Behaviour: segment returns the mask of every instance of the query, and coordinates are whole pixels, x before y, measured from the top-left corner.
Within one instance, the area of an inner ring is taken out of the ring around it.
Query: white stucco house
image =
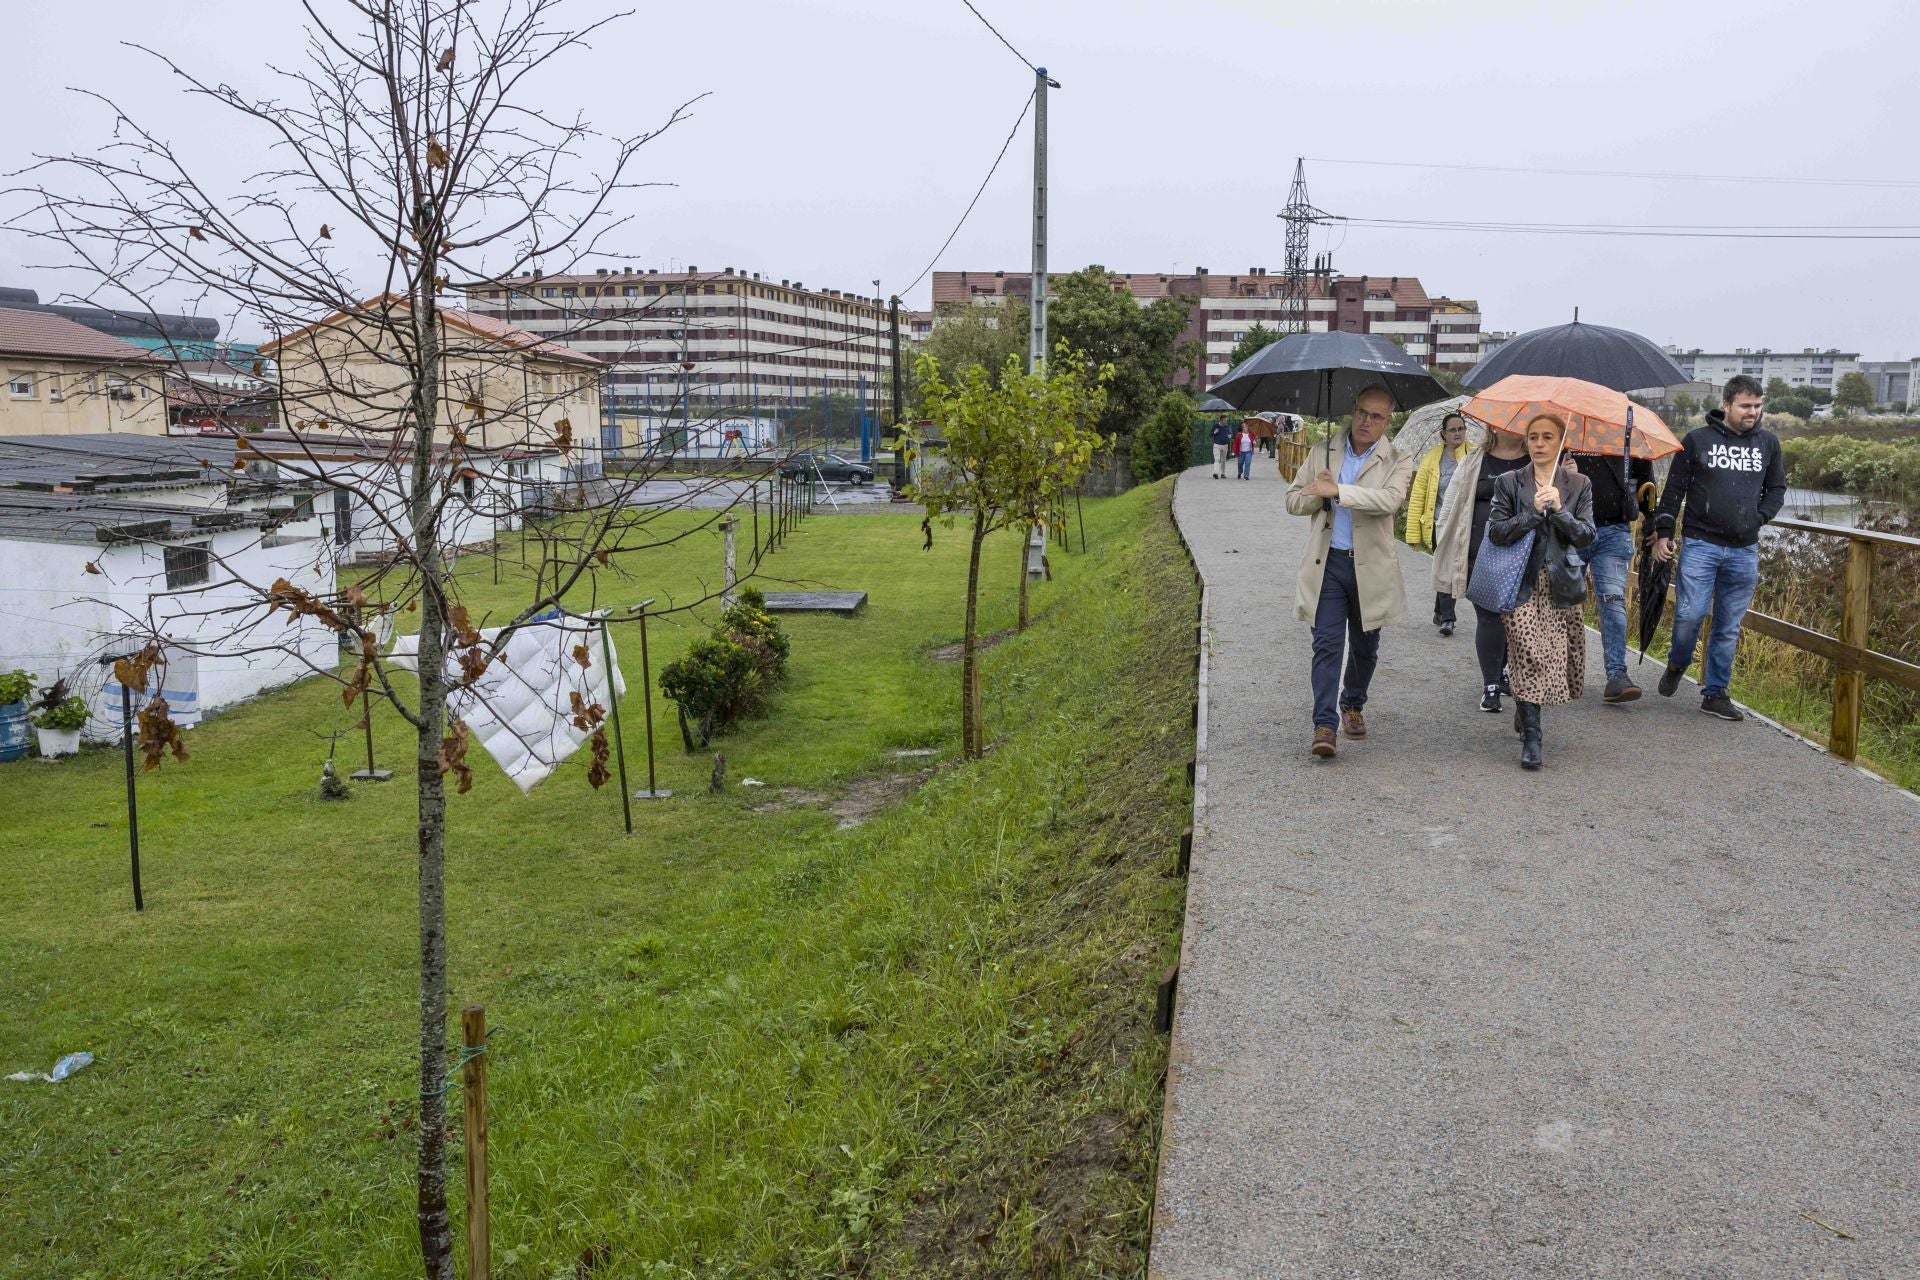
[[[157,443],[149,438],[129,454],[113,452],[125,437],[116,434],[113,446],[85,447],[85,437],[62,437],[64,449],[39,448],[16,438],[0,448],[0,669],[26,668],[43,687],[60,678],[95,708],[90,736],[110,736],[119,730],[118,690],[99,661],[135,649],[156,634],[167,643],[168,668],[163,687],[181,723],[337,664],[337,636],[314,620],[267,614],[259,600],[278,578],[323,597],[335,591],[334,562],[319,518],[293,494],[247,506],[228,502],[235,487],[213,457],[181,462],[165,451],[138,456]]]

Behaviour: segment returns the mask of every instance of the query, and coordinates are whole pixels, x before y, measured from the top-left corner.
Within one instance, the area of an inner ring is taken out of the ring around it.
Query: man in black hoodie
[[[1764,399],[1760,382],[1742,374],[1726,382],[1721,409],[1710,412],[1704,425],[1684,436],[1682,451],[1676,454],[1656,517],[1655,557],[1664,562],[1674,554],[1674,524],[1685,507],[1685,546],[1676,572],[1678,591],[1669,664],[1657,687],[1662,696],[1672,696],[1692,659],[1702,624],[1710,610],[1714,621],[1705,656],[1701,710],[1730,721],[1744,718],[1727,696],[1742,623],[1758,582],[1758,542],[1761,528],[1777,516],[1785,501],[1786,483],[1782,449],[1776,436],[1759,425]]]

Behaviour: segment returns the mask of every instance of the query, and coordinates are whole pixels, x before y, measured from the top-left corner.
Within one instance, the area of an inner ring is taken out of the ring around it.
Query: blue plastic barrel
[[[14,761],[27,755],[29,726],[26,701],[0,705],[0,762]]]

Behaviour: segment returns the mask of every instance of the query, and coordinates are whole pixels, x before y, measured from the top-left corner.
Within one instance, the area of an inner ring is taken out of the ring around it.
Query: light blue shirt
[[[1335,499],[1332,532],[1330,545],[1333,549],[1351,551],[1353,547],[1352,513]],[[1378,440],[1363,453],[1354,454],[1350,438],[1346,445],[1338,478],[1339,484],[1348,485],[1355,483],[1361,470],[1379,444]]]

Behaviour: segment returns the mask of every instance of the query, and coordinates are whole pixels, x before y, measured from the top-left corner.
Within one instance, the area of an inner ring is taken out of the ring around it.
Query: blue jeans
[[[1750,604],[1758,582],[1758,547],[1730,548],[1692,538],[1683,545],[1677,569],[1678,594],[1669,666],[1682,670],[1690,666],[1703,621],[1711,610],[1714,625],[1706,647],[1702,696],[1727,695],[1744,615]]]
[[[1368,688],[1377,664],[1380,629],[1362,630],[1361,610],[1354,563],[1350,555],[1329,552],[1312,630],[1312,681],[1314,697],[1313,723],[1318,727],[1338,727],[1338,708],[1360,709],[1366,704]],[[1344,686],[1342,682],[1342,643],[1347,650]]]
[[[1631,526],[1626,524],[1599,526],[1595,540],[1586,551],[1591,570],[1600,627],[1605,670],[1609,678],[1624,678],[1627,674],[1626,650],[1627,646],[1626,578],[1634,552]]]
[[[1251,449],[1238,455],[1237,467],[1238,478],[1250,478],[1251,469],[1254,455]]]

